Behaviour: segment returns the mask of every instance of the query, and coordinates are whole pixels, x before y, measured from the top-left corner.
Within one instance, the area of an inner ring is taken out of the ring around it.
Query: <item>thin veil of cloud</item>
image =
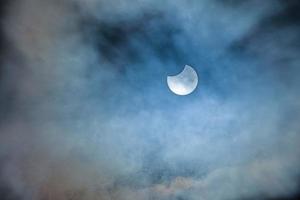
[[[299,28],[292,24],[284,24],[278,27],[274,17],[283,12],[285,8],[282,1],[214,1],[202,0],[182,1],[136,0],[130,1],[109,0],[61,0],[15,0],[8,4],[2,24],[8,47],[1,65],[0,94],[0,138],[1,180],[19,199],[30,200],[52,199],[61,200],[69,199],[140,200],[160,199],[217,200],[290,196],[298,191],[300,157],[299,142],[299,63],[299,48],[296,44]],[[167,87],[166,76],[180,72],[185,64],[193,66],[199,74],[199,84],[197,90],[190,95],[182,97],[172,94]]]

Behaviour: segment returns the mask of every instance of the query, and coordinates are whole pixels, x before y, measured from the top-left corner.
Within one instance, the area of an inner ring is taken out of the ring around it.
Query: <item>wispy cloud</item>
[[[299,90],[299,48],[296,44],[299,29],[291,24],[284,24],[278,27],[274,17],[283,12],[284,7],[281,1],[244,1],[238,4],[231,1],[156,1],[136,0],[128,2],[120,1],[88,0],[58,1],[18,0],[9,4],[3,23],[6,39],[10,45],[1,68],[3,75],[0,80],[1,110],[9,110],[0,120],[0,148],[2,180],[22,199],[131,199],[189,199],[193,200],[206,199],[220,200],[291,195],[297,191],[299,171]],[[173,95],[166,86],[166,77],[180,71],[185,64],[191,65],[198,71],[200,79],[198,88],[192,95],[180,97]]]

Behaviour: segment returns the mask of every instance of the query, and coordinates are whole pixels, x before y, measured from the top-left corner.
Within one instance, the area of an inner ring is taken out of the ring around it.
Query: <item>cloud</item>
[[[252,198],[263,198],[293,195],[297,191],[299,171],[299,94],[298,90],[299,78],[299,49],[294,43],[300,30],[288,23],[279,28],[272,19],[283,12],[285,7],[280,1],[246,1],[239,3],[224,1],[156,1],[135,0],[131,2],[95,0],[53,1],[19,0],[10,3],[2,25],[9,47],[1,64],[0,95],[0,110],[7,110],[0,120],[0,139],[1,179],[21,199],[146,199],[214,199],[218,200]],[[166,87],[166,77],[181,70],[185,64],[192,65],[199,73],[199,87],[192,95],[181,97],[174,96]]]

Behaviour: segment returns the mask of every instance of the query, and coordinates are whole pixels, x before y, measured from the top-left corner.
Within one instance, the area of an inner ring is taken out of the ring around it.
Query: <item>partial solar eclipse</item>
[[[183,71],[176,75],[167,77],[167,83],[170,90],[174,93],[182,96],[187,95],[193,92],[196,88],[198,84],[198,76],[196,72],[191,66],[185,65]]]

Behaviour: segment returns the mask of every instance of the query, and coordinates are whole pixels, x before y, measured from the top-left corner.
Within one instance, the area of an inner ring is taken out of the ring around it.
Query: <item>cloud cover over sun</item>
[[[129,1],[109,0],[15,0],[6,5],[1,22],[5,47],[1,56],[0,81],[0,135],[1,183],[15,195],[16,199],[29,200],[53,199],[152,200],[206,200],[259,199],[292,195],[298,191],[300,157],[299,90],[300,78],[299,21],[290,19],[285,13],[293,6],[281,1],[235,1],[197,0],[185,1],[133,0]],[[199,72],[199,86],[193,94],[183,97],[172,94],[167,87],[166,78],[181,71],[185,64],[193,66]]]

